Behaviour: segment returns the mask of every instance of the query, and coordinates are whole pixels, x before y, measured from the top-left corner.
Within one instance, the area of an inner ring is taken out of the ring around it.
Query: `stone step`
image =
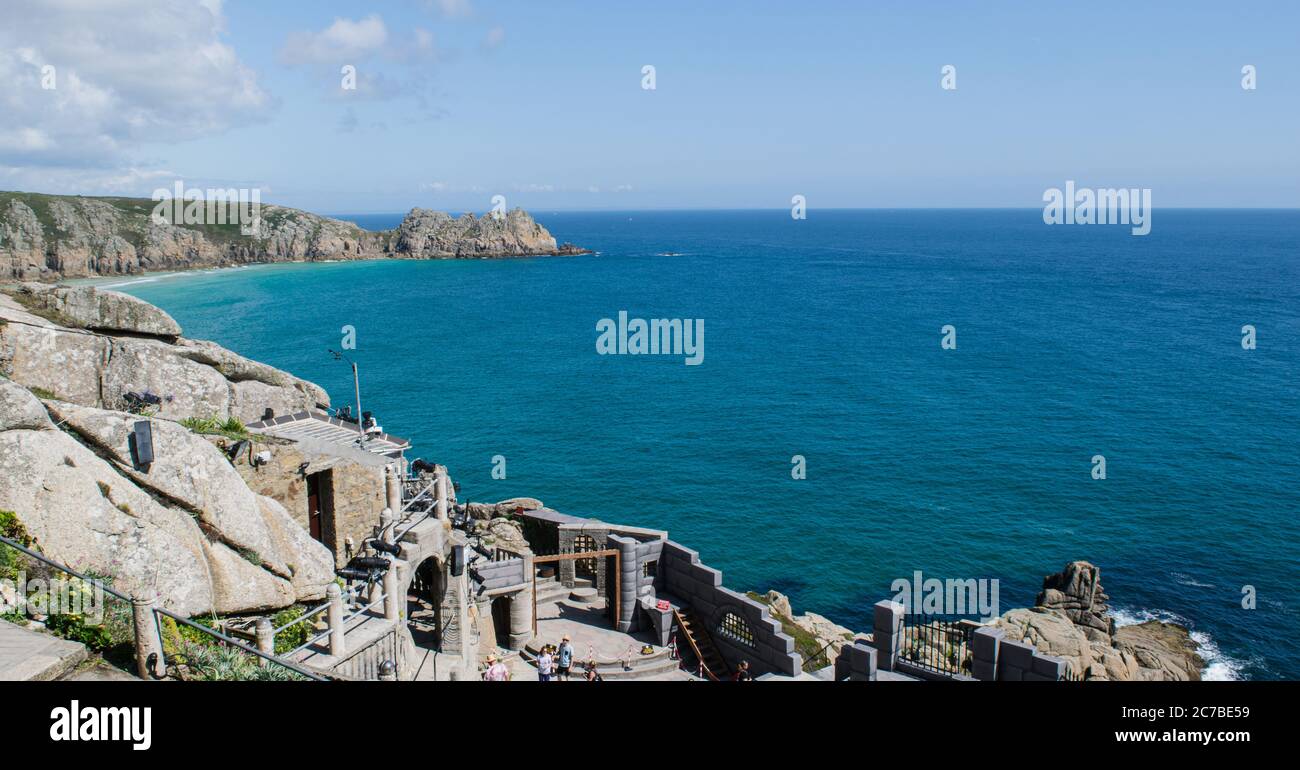
[[[5,621],[0,621],[0,681],[49,681],[62,678],[67,675],[89,656],[84,644],[64,640],[49,634],[27,629]]]
[[[659,675],[679,669],[682,661],[666,657],[655,656],[648,662],[638,663],[634,660],[632,667],[627,670],[616,664],[608,665],[597,665],[597,671],[606,680],[634,680]],[[586,675],[581,669],[575,669],[574,678],[581,678]]]
[[[581,603],[593,603],[599,599],[599,595],[595,587],[579,587],[572,590],[569,596],[571,600]]]

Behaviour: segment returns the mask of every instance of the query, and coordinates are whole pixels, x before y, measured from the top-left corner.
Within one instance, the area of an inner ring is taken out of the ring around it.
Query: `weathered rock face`
[[[76,569],[113,578],[115,587],[137,597],[158,596],[165,607],[185,614],[253,612],[321,598],[334,575],[334,559],[278,502],[253,491],[216,445],[172,420],[187,416],[256,418],[268,403],[302,409],[326,398],[320,388],[207,343],[178,339],[180,328],[160,310],[121,295],[100,296],[93,289],[68,291],[25,286],[24,306],[0,294],[0,415],[0,509],[13,511],[46,554]],[[147,466],[139,464],[132,437],[134,424],[145,417],[111,408],[125,391],[147,389],[168,397],[150,419],[155,460]],[[115,331],[111,334],[62,325],[49,319]]]
[[[26,389],[0,376],[0,431],[24,429],[29,430],[45,430],[54,428],[39,400]]]
[[[480,520],[488,520],[499,517],[507,517],[521,510],[527,511],[540,509],[544,507],[541,501],[533,498],[520,497],[506,500],[493,504],[470,502],[466,504],[465,508],[470,518]]]
[[[236,224],[193,226],[154,222],[152,216],[153,200],[0,193],[0,279],[36,280],[215,267],[262,262],[396,258],[478,258],[585,253],[570,243],[558,248],[554,237],[522,210],[476,217],[469,213],[456,218],[442,212],[413,209],[396,231],[368,232],[351,223],[270,204],[262,204],[257,230],[245,232]]]
[[[1060,610],[1075,624],[1097,630],[1107,635],[1114,635],[1114,621],[1109,617],[1108,597],[1103,591],[1099,582],[1099,569],[1086,561],[1076,561],[1068,564],[1062,572],[1046,576],[1043,583],[1043,589],[1036,598],[1036,606]]]
[[[155,415],[171,419],[235,417],[246,423],[261,419],[268,408],[281,415],[328,404],[328,395],[317,386],[269,366],[243,358],[211,342],[180,339],[181,328],[165,312],[132,297],[87,287],[72,289],[25,283],[10,296],[0,296],[0,372],[25,387],[41,389],[64,401],[97,408],[126,409],[125,394],[149,392],[162,398]]]
[[[128,295],[86,286],[72,287],[35,283],[24,283],[17,288],[18,299],[48,312],[74,326],[95,331],[121,332],[173,339],[181,335],[181,328],[165,311]]]
[[[852,642],[858,635],[849,629],[833,622],[823,616],[810,612],[800,615],[795,615],[788,597],[776,590],[769,590],[761,599],[769,605],[772,614],[776,619],[788,621],[810,635],[815,642],[815,646],[827,660],[834,661],[843,646]]]
[[[1196,654],[1196,646],[1187,630],[1175,624],[1152,622],[1117,629],[1105,603],[1108,599],[1100,583],[1100,570],[1089,562],[1077,561],[1068,564],[1062,572],[1046,576],[1036,607],[1015,609],[1003,614],[992,625],[1003,629],[1007,639],[1032,643],[1043,653],[1064,658],[1074,672],[1089,679],[1117,681],[1138,680],[1199,680],[1204,661]]]
[[[472,522],[468,529],[473,534],[479,537],[484,546],[501,548],[517,553],[522,553],[530,551],[530,546],[517,521],[504,518],[496,518],[484,520],[476,520]]]

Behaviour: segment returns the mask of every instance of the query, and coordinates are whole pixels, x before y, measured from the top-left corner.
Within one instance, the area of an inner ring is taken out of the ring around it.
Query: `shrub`
[[[306,642],[313,629],[311,622],[303,622],[295,625],[283,631],[276,635],[274,650],[276,654],[285,654]],[[278,628],[290,622],[303,616],[306,612],[306,608],[301,605],[293,605],[277,613],[271,618],[272,626]]]
[[[195,433],[220,435],[237,440],[248,439],[250,435],[244,425],[239,419],[232,416],[224,420],[220,420],[214,417],[202,418],[192,417],[181,419],[180,424]]]

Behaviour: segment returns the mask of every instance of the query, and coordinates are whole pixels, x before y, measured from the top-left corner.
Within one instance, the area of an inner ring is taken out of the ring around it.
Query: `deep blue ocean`
[[[1002,610],[1032,604],[1043,576],[1078,558],[1098,564],[1112,605],[1126,621],[1158,616],[1191,625],[1216,678],[1300,678],[1300,456],[1300,211],[1156,210],[1150,235],[1136,238],[1123,226],[1047,226],[1036,210],[814,210],[797,222],[786,211],[533,213],[557,238],[597,250],[594,256],[476,261],[387,261],[263,266],[162,277],[116,286],[169,310],[190,337],[206,338],[319,383],[340,406],[353,397],[350,369],[330,356],[345,324],[356,327],[363,407],[416,446],[410,454],[448,464],[464,498],[489,502],[524,494],[565,512],[662,529],[699,552],[731,588],[786,591],[799,611],[814,611],[855,629],[869,630],[871,608],[899,577],[998,578]],[[681,356],[597,355],[596,323],[622,310],[633,317],[705,319],[704,363],[686,367]],[[401,215],[349,217],[370,229],[394,226]],[[940,328],[954,325],[958,348],[942,350]],[[1092,479],[1092,456],[1105,455],[1107,479]],[[793,455],[806,457],[807,479],[791,478]],[[506,457],[506,480],[491,478],[493,455]],[[1257,349],[1240,344],[1247,323],[1257,327]],[[1242,608],[1245,586],[1255,589],[1256,608]]]

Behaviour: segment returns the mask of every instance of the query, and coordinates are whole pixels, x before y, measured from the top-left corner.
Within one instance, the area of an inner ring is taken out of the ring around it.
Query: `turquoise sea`
[[[1192,626],[1216,678],[1299,678],[1300,491],[1300,211],[1156,210],[1151,235],[1136,238],[1123,226],[1046,226],[1037,210],[815,210],[798,222],[785,211],[532,213],[558,238],[596,249],[593,256],[479,261],[384,261],[261,266],[113,283],[172,312],[189,336],[209,339],[317,382],[341,405],[352,400],[351,370],[330,356],[347,324],[356,328],[363,403],[389,431],[412,439],[415,455],[447,464],[470,500],[490,501],[527,494],[565,512],[669,530],[738,588],[788,592],[797,610],[818,612],[852,628],[869,629],[871,607],[898,578],[999,578],[1001,609],[1031,604],[1044,576],[1076,558],[1093,561],[1121,618],[1174,618]],[[681,356],[597,355],[597,322],[622,310],[632,317],[705,319],[704,363],[686,367]],[[351,217],[371,229],[393,226],[401,215]],[[958,348],[942,350],[940,328],[954,325]],[[791,478],[793,455],[806,457],[807,479]],[[1092,457],[1105,455],[1107,479],[1092,479]],[[1257,327],[1257,349],[1240,344],[1246,324]],[[506,457],[506,479],[491,478],[495,454]],[[1254,587],[1255,609],[1242,608],[1245,587]]]

